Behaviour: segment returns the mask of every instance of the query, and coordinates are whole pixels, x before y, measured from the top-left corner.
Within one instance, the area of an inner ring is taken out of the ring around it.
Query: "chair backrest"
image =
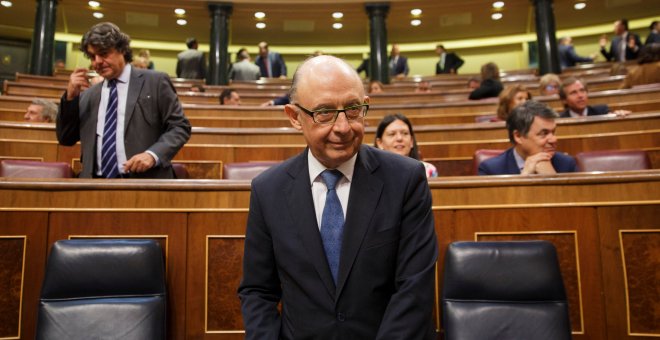
[[[524,339],[547,340],[571,339],[571,333],[566,296],[554,246],[547,241],[514,241],[510,242],[455,242],[450,244],[446,252],[442,295],[442,316],[446,340],[457,339]]]
[[[587,172],[594,171],[615,171],[638,170],[651,169],[651,163],[646,151],[640,150],[605,150],[601,151],[594,151],[577,153],[576,158],[579,171]]]
[[[250,180],[269,168],[273,165],[279,163],[279,161],[260,161],[258,162],[245,162],[227,163],[223,164],[223,179],[246,180]]]
[[[2,160],[0,163],[0,177],[29,178],[71,178],[75,176],[69,164],[62,162],[45,162],[22,160]]]
[[[177,179],[187,179],[189,178],[189,174],[186,165],[181,163],[172,163],[172,167],[175,173]]]
[[[479,166],[482,162],[486,160],[499,155],[505,151],[500,149],[479,149],[475,151],[473,158],[473,174],[477,176]]]
[[[62,240],[54,243],[49,256],[39,302],[36,339],[166,339],[166,293],[163,254],[160,245],[153,240],[85,239],[83,240]]]

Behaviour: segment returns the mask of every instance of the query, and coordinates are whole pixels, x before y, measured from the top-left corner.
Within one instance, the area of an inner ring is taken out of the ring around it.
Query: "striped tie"
[[[101,163],[102,167],[102,176],[105,178],[116,178],[119,172],[118,167],[116,148],[117,113],[118,103],[118,98],[115,79],[108,81],[108,86],[110,93],[106,111],[101,153],[102,159]]]
[[[342,241],[344,218],[342,207],[336,192],[335,186],[338,181],[343,175],[339,170],[326,170],[320,174],[327,187],[326,201],[322,215],[321,228],[320,232],[329,267],[336,284],[337,281],[338,271]]]

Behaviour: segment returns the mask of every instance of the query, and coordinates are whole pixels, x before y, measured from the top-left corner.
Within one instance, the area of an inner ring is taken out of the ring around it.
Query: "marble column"
[[[390,80],[389,75],[387,51],[387,36],[386,17],[390,8],[389,3],[369,3],[364,6],[369,17],[370,56],[369,64],[371,80],[376,80],[388,84]]]
[[[56,17],[57,0],[36,0],[37,4],[36,7],[35,22],[30,52],[29,74],[50,76],[53,75],[54,40]]]
[[[209,3],[208,7],[209,9],[211,20],[210,45],[209,62],[209,71],[206,78],[207,85],[228,85],[228,77],[230,63],[228,51],[229,39],[229,21],[233,7],[231,3]]]
[[[536,27],[538,48],[539,64],[539,75],[543,75],[547,73],[561,73],[561,68],[559,62],[553,6],[553,0],[531,0],[535,7]]]

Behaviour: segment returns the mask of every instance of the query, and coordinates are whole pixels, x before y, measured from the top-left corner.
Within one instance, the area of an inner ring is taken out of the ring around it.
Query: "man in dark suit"
[[[436,53],[439,55],[440,59],[436,65],[436,74],[446,74],[450,73],[452,74],[456,74],[458,70],[465,62],[453,52],[447,53],[443,45],[439,44],[436,47]]]
[[[284,108],[293,126],[302,132],[308,146],[304,152],[268,170],[253,180],[245,245],[242,281],[238,289],[247,339],[436,339],[432,317],[434,295],[434,277],[437,248],[430,194],[423,165],[418,161],[363,145],[364,121],[369,99],[365,94],[361,79],[352,67],[342,60],[331,56],[319,56],[307,60],[296,71],[290,93],[291,103]]]
[[[506,124],[510,141],[514,146],[497,156],[483,161],[479,166],[478,171],[479,175],[494,175],[517,174],[525,175],[536,174],[552,174],[576,171],[576,163],[573,158],[556,151],[557,139],[555,133],[557,125],[555,121],[557,114],[545,104],[530,100],[516,107],[507,119]]]
[[[81,50],[91,60],[95,70],[105,80],[82,92],[88,86],[87,69],[79,68],[72,72],[66,91],[62,97],[56,125],[57,138],[60,144],[71,146],[81,141],[82,177],[90,178],[94,177],[115,178],[121,177],[142,178],[175,178],[170,161],[190,137],[191,127],[183,112],[175,91],[167,74],[131,67],[132,53],[130,47],[130,38],[115,25],[107,22],[95,25],[82,37]]]
[[[607,61],[616,61],[623,62],[629,60],[633,60],[637,58],[641,45],[641,41],[638,35],[628,32],[628,23],[627,19],[619,19],[614,24],[614,32],[616,36],[612,40],[609,52],[605,48],[607,44],[607,39],[604,35],[599,41],[600,47],[600,51]]]
[[[193,79],[204,79],[206,76],[206,61],[203,52],[198,51],[198,44],[195,38],[188,38],[186,43],[188,50],[179,53],[177,57],[176,74],[178,78]]]
[[[261,42],[258,44],[259,50],[259,56],[256,58],[255,63],[260,69],[260,73],[262,77],[275,78],[286,78],[287,74],[287,70],[286,65],[282,57],[279,53],[275,52],[269,52],[268,42]]]
[[[389,58],[389,63],[390,75],[396,77],[403,77],[408,75],[409,69],[406,57],[400,55],[400,50],[398,44],[392,44],[391,54]]]
[[[560,99],[564,105],[565,110],[559,114],[561,118],[578,117],[600,115],[604,115],[610,113],[610,110],[607,104],[596,105],[592,106],[588,106],[588,90],[585,82],[575,77],[567,77],[562,83],[559,90]],[[630,111],[624,110],[615,110],[612,113],[620,117],[624,117],[631,113]]]
[[[649,27],[650,31],[645,41],[645,45],[650,45],[656,43],[660,43],[660,22],[656,21],[653,21]]]
[[[559,40],[558,49],[558,54],[560,62],[560,65],[562,68],[575,66],[578,63],[589,62],[593,62],[593,57],[582,57],[577,54],[572,43],[572,37],[564,37]]]

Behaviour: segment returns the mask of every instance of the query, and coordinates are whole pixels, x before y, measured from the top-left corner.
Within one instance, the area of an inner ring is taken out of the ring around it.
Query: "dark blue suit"
[[[255,59],[255,63],[260,69],[260,73],[262,77],[271,77],[276,78],[287,75],[287,70],[286,65],[282,57],[279,53],[275,52],[268,52],[268,59],[270,62],[269,67],[270,65],[271,74],[270,76],[265,65],[265,59],[259,56]]]
[[[436,339],[432,318],[434,295],[435,264],[438,251],[429,189],[423,167],[419,161],[363,145],[358,152],[349,194],[337,282],[335,286],[325,255],[314,207],[309,176],[307,151],[269,169],[253,180],[246,237],[242,280],[239,290],[247,339],[374,339],[383,337],[401,339]]]
[[[561,44],[558,47],[558,53],[560,64],[562,68],[575,66],[577,63],[584,62],[593,62],[592,58],[578,56],[575,51],[574,46]]]
[[[613,38],[611,43],[610,50],[606,52],[605,48],[601,48],[601,53],[607,61],[620,61],[619,56],[620,53],[617,48],[621,42],[622,36],[617,36]],[[636,59],[642,46],[639,36],[633,33],[628,32],[628,36],[627,34],[625,39],[628,40],[632,34],[632,36],[636,42],[637,50],[634,50],[627,46],[627,40],[626,42],[625,55],[625,61],[632,60]]]
[[[587,116],[603,115],[608,113],[610,112],[609,108],[607,104],[599,104],[601,105],[587,106]],[[560,114],[560,118],[571,118],[570,113],[568,108],[567,108],[562,112]]]
[[[407,76],[409,72],[409,66],[408,68],[407,58],[399,55],[397,61],[395,66],[394,64],[394,68],[390,68],[390,75],[395,76],[401,74],[403,74]],[[388,66],[390,62],[391,64],[392,57],[390,57],[388,61]]]
[[[479,175],[507,175],[520,174],[520,170],[516,162],[513,151],[513,147],[499,155],[484,161],[479,165],[478,172]],[[576,161],[572,157],[559,152],[556,152],[551,161],[553,168],[559,173],[573,172],[577,171]]]

